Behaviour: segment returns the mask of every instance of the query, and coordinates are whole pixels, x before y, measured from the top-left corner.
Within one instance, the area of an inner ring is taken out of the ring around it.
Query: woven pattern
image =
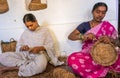
[[[51,78],[76,78],[74,74],[62,68],[56,68],[56,70],[55,68],[51,74]]]
[[[29,5],[29,10],[33,11],[38,10],[44,9],[47,8],[47,4],[40,3],[42,2],[39,0],[31,0],[31,3]]]
[[[16,41],[12,38],[11,37],[10,42],[7,42],[1,41],[1,46],[2,52],[15,52],[16,51],[16,47],[17,41]]]
[[[96,43],[93,47],[91,51],[91,55],[93,59],[96,63],[101,64],[103,66],[107,66],[111,65],[115,63],[118,57],[118,55],[113,45],[111,44],[110,44],[99,42],[100,43]]]

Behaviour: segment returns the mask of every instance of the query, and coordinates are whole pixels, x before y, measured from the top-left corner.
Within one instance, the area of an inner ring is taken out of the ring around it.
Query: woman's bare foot
[[[4,66],[0,67],[0,73],[2,73],[6,71],[14,70],[18,70],[20,68],[18,67],[9,67]]]

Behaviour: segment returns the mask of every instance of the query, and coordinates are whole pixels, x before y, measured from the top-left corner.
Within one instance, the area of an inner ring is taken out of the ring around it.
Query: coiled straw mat
[[[107,44],[109,43],[99,42],[99,41],[95,43],[92,48],[90,53],[94,61],[99,64],[103,66],[109,66],[115,63],[118,58],[118,54],[116,50],[115,49],[114,45],[111,43]]]

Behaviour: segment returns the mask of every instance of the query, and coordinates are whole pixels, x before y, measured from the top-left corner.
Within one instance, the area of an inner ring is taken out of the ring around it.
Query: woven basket
[[[118,58],[118,54],[116,50],[115,51],[115,47],[111,44],[109,44],[101,42],[96,42],[92,48],[91,51],[91,53],[90,53],[94,61],[99,64],[103,66],[109,66],[115,63]]]
[[[74,74],[67,70],[59,67],[57,68],[55,68],[51,74],[51,78],[76,78]]]
[[[29,9],[29,10],[33,11],[37,10],[41,10],[47,8],[47,4],[43,3],[41,3],[41,0],[31,0],[31,1],[28,7]]]
[[[9,42],[3,42],[5,41],[1,40],[1,46],[2,52],[15,52],[16,51],[16,47],[17,41],[12,38],[11,38]]]
[[[43,9],[47,8],[47,4],[43,4],[35,3],[30,3],[29,8],[29,10],[33,11]]]
[[[0,0],[0,14],[7,12],[9,9],[7,0]]]

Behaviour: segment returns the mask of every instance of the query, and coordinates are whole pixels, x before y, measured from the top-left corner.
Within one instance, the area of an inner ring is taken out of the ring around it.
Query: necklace
[[[98,25],[100,23],[98,22],[93,21],[95,20],[91,20],[90,23],[91,28],[92,28]]]

